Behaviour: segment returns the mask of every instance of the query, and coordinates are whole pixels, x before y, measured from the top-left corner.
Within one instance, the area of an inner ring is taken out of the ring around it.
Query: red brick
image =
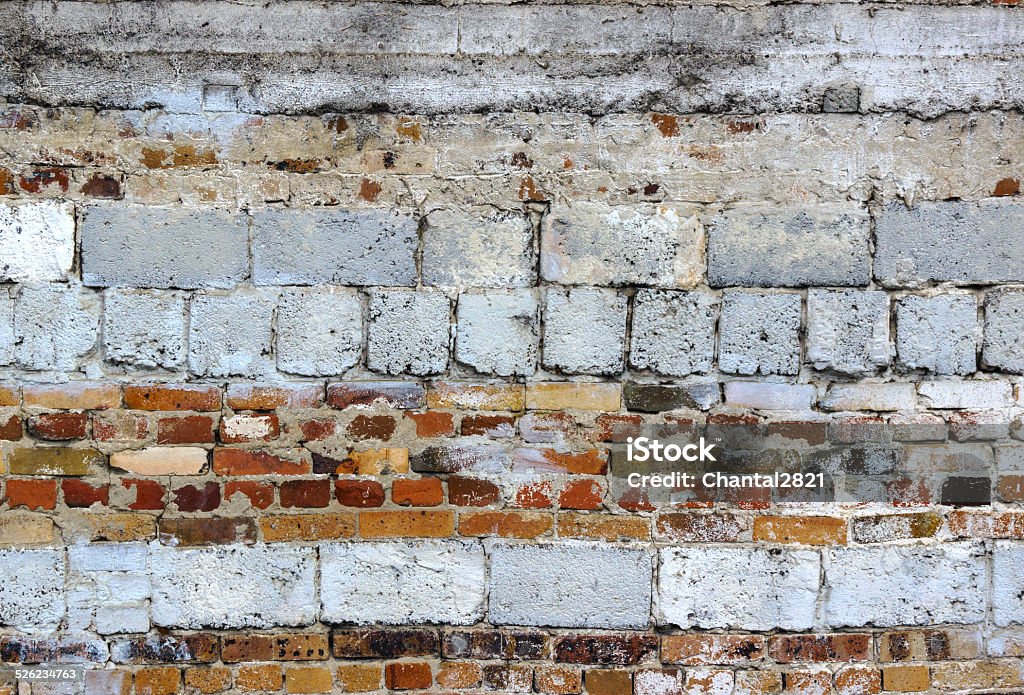
[[[204,415],[162,418],[158,421],[157,434],[157,443],[164,444],[214,443],[213,428],[214,422],[212,417]]]
[[[638,437],[643,420],[641,416],[635,415],[601,414],[595,419],[596,429],[593,436],[594,441],[602,442],[623,443],[631,437]]]
[[[554,646],[554,661],[566,663],[614,665],[632,665],[640,663],[657,654],[658,650],[658,636],[651,634],[634,634],[599,634],[595,635],[575,634],[565,635],[557,639]]]
[[[257,509],[267,509],[274,501],[274,493],[275,489],[273,484],[253,481],[229,481],[224,484],[224,499],[229,500],[237,493],[243,495],[249,499],[251,506]]]
[[[392,501],[397,505],[420,507],[427,507],[440,505],[443,501],[443,491],[441,481],[436,478],[408,479],[395,479],[392,484]]]
[[[385,684],[388,689],[395,690],[402,690],[425,689],[431,687],[433,679],[430,664],[425,662],[396,662],[385,665]]]
[[[349,437],[356,441],[375,440],[388,441],[394,433],[396,427],[396,423],[393,417],[385,415],[361,415],[356,416],[349,424],[347,430]]]
[[[219,544],[250,543],[256,542],[256,526],[254,520],[250,518],[161,518],[158,524],[159,540],[166,545],[180,545],[185,546]]]
[[[405,413],[405,417],[414,421],[416,429],[416,435],[423,438],[448,437],[454,435],[454,419],[451,413],[436,411],[431,411],[423,413]]]
[[[105,484],[95,486],[77,479],[63,479],[61,483],[65,505],[74,508],[87,508],[98,502],[105,506],[109,505],[109,487]]]
[[[370,507],[379,507],[383,505],[385,497],[384,487],[378,482],[374,481],[343,479],[335,481],[335,494],[339,502],[344,506],[359,507],[365,508]]]
[[[449,503],[455,506],[464,506],[481,507],[496,503],[500,500],[500,490],[496,484],[488,480],[459,476],[450,476],[448,480],[448,493]]]
[[[86,438],[87,434],[88,416],[86,412],[60,412],[56,413],[44,413],[31,417],[28,422],[29,433],[40,439],[54,441],[63,441]]]
[[[302,507],[307,508],[320,508],[327,507],[330,502],[330,481],[325,479],[319,480],[290,480],[282,482],[279,489],[280,505],[286,508]]]
[[[658,520],[656,529],[660,535],[673,542],[736,542],[747,525],[730,513],[705,514],[697,513],[671,513],[661,515]]]
[[[124,401],[127,408],[136,410],[159,411],[190,410],[195,411],[219,411],[221,407],[221,392],[218,387],[197,385],[151,385],[147,386],[125,386]]]
[[[368,381],[329,384],[327,388],[327,404],[334,409],[344,409],[355,405],[368,406],[379,400],[383,401],[388,407],[400,409],[413,409],[423,407],[425,395],[423,387],[417,383],[401,382]]]
[[[600,483],[596,481],[587,479],[588,480],[572,480],[566,483],[559,496],[559,506],[564,509],[592,510],[601,508],[604,491]]]
[[[122,479],[122,486],[127,489],[135,488],[135,501],[128,505],[129,509],[138,511],[143,510],[164,510],[164,499],[165,489],[158,481],[139,479]]]
[[[55,508],[57,495],[57,481],[52,479],[36,480],[8,479],[6,483],[6,499],[11,509],[22,505],[30,509],[40,509],[51,510]]]
[[[1007,475],[998,477],[995,493],[999,499],[1006,502],[1019,502],[1024,501],[1024,475]]]
[[[733,665],[742,664],[763,658],[765,651],[765,637],[758,635],[685,634],[687,635],[667,635],[662,637],[661,654],[663,663],[679,663],[692,666],[709,665]]]
[[[512,504],[515,507],[525,509],[546,509],[551,507],[554,501],[552,483],[545,481],[543,482],[527,483],[520,486],[516,491]]]
[[[173,502],[180,512],[190,513],[199,511],[208,512],[215,510],[220,506],[221,498],[220,485],[215,482],[207,482],[201,487],[194,485],[186,485],[173,490]]]
[[[730,505],[742,510],[759,510],[771,508],[771,490],[767,488],[730,488],[725,490],[723,497],[726,504]]]
[[[253,476],[268,475],[303,475],[312,473],[312,466],[309,460],[303,459],[298,461],[285,459],[265,452],[240,449],[218,447],[214,449],[213,458],[213,471],[219,475],[249,475]]]
[[[436,630],[428,628],[402,628],[392,629],[370,628],[345,628],[332,631],[332,652],[335,657],[341,659],[393,659],[413,657],[430,657],[439,655],[439,642]]]
[[[93,414],[92,423],[93,438],[98,441],[136,441],[146,439],[149,433],[149,426],[146,417],[120,411]]]
[[[656,507],[649,497],[648,491],[642,488],[627,488],[620,496],[617,502],[618,506],[627,511],[654,511]]]
[[[302,409],[319,407],[323,401],[323,386],[318,384],[274,385],[240,384],[232,384],[227,387],[226,402],[228,407],[234,410],[273,410],[279,408]]]
[[[604,450],[593,449],[580,453],[565,453],[550,449],[517,448],[513,453],[513,470],[547,473],[556,473],[586,475],[605,475],[607,471],[607,462]]]
[[[331,419],[314,419],[300,422],[299,426],[302,434],[302,441],[321,441],[334,436],[336,430],[337,422]]]
[[[479,537],[494,536],[519,539],[534,538],[547,534],[553,529],[553,517],[550,513],[505,511],[460,512],[459,521],[459,534],[466,537]]]
[[[23,438],[23,423],[21,418],[16,415],[12,415],[2,424],[0,424],[0,440],[12,441],[16,441]]]
[[[931,494],[927,484],[924,480],[919,480],[907,478],[903,478],[885,482],[885,487],[889,503],[897,507],[909,507],[926,506],[931,503]]]
[[[511,416],[499,415],[470,415],[463,418],[461,424],[461,434],[465,436],[478,435],[493,437],[512,437],[515,432],[515,418]]]
[[[276,413],[240,413],[221,418],[220,426],[220,440],[225,443],[241,443],[261,441],[269,441],[277,438],[280,434],[280,423]]]
[[[870,634],[847,634],[805,635],[776,635],[769,639],[769,654],[777,663],[810,662],[844,662],[868,660],[872,652],[872,639]]]

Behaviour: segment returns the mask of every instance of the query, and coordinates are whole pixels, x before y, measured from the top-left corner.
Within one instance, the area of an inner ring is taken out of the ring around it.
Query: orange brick
[[[882,669],[882,683],[885,690],[899,692],[920,692],[930,689],[930,680],[928,667],[903,665],[900,666],[887,666]]]
[[[784,674],[785,692],[804,695],[822,695],[830,692],[832,681],[831,673],[827,671],[792,671]]]
[[[782,675],[779,671],[736,671],[734,695],[771,695],[781,692],[783,688]]]
[[[526,509],[549,509],[553,504],[553,491],[551,482],[543,481],[545,482],[528,483],[521,486],[517,489],[511,506]]]
[[[880,692],[882,688],[882,680],[881,671],[877,668],[869,666],[848,666],[837,671],[834,678],[835,688],[838,695],[873,695]]]
[[[57,481],[52,479],[34,480],[9,479],[6,484],[6,498],[10,508],[13,509],[19,506],[24,506],[29,509],[46,510],[55,509],[57,496]]]
[[[396,504],[405,506],[426,507],[440,505],[443,501],[443,492],[441,481],[436,478],[424,478],[420,479],[396,479],[392,484],[392,501]]]
[[[636,540],[650,540],[650,530],[647,518],[623,515],[563,513],[558,515],[558,536],[564,538],[602,540],[610,542]]]
[[[62,410],[97,410],[120,407],[121,395],[120,387],[116,385],[91,382],[83,382],[55,385],[26,385],[23,389],[25,406]]]
[[[408,448],[399,448],[391,447],[350,452],[347,458],[343,460],[333,473],[342,474],[371,475],[390,475],[407,473],[409,469]]]
[[[829,517],[760,516],[754,519],[753,540],[782,543],[796,543],[810,545],[846,545],[846,520]]]
[[[200,668],[189,668],[185,673],[185,682],[186,688],[193,689],[205,695],[221,692],[230,689],[232,677],[231,670],[225,667],[216,666]]]
[[[604,450],[594,449],[579,453],[567,453],[548,448],[519,448],[514,451],[514,470],[526,470],[547,473],[562,473],[578,475],[605,475],[607,471],[607,458]]]
[[[540,383],[528,385],[526,392],[526,408],[532,410],[583,410],[613,412],[619,410],[621,403],[621,384],[605,383],[569,383]]]
[[[19,406],[21,403],[21,389],[19,386],[9,385],[0,385],[0,407],[4,407]]]
[[[534,691],[550,695],[573,695],[581,692],[582,686],[582,677],[580,671],[560,666],[539,666],[534,673]]]
[[[0,420],[0,440],[9,441],[18,441],[24,437],[22,418],[16,415],[11,415],[5,420]]]
[[[663,662],[670,663],[678,663],[695,666],[702,665],[733,665],[745,663],[763,658],[765,651],[765,640],[763,636],[751,635],[686,634],[688,635],[667,635],[662,637],[661,653]]]
[[[257,509],[266,509],[274,502],[275,488],[273,484],[254,481],[234,480],[224,483],[224,500],[230,500],[237,492],[248,499],[251,506]]]
[[[385,685],[390,690],[408,690],[429,688],[432,684],[433,680],[430,664],[425,662],[395,662],[385,665]]]
[[[604,489],[599,481],[586,479],[584,480],[570,480],[564,486],[559,496],[559,506],[564,509],[593,510],[601,508],[604,494]]]
[[[479,664],[471,662],[455,662],[447,661],[440,664],[437,676],[437,685],[444,688],[461,689],[475,688],[480,685],[482,677],[482,670]]]
[[[290,460],[261,451],[227,448],[215,448],[213,454],[213,471],[218,475],[247,475],[251,476],[274,475],[299,475],[310,474],[312,470],[311,462],[303,456],[300,460]]]
[[[521,539],[534,538],[548,534],[553,526],[553,518],[551,514],[537,512],[485,511],[483,512],[464,512],[459,515],[459,533],[463,536],[496,536]]]
[[[616,669],[587,670],[585,677],[586,692],[590,695],[632,695],[633,689],[631,673],[628,671]]]
[[[359,535],[364,538],[411,537],[447,537],[453,535],[455,519],[453,511],[407,511],[397,510],[378,511],[361,511],[359,521]]]
[[[450,382],[436,382],[428,392],[426,398],[428,407],[432,409],[442,409],[447,408],[469,410],[503,411],[510,412],[522,410],[524,405],[524,389],[523,385],[481,384]]]
[[[173,667],[150,667],[135,672],[135,695],[177,695],[181,678],[180,670]]]
[[[124,401],[127,409],[154,411],[219,411],[221,407],[221,390],[214,386],[192,385],[173,385],[125,386]]]
[[[294,667],[287,670],[285,676],[285,688],[287,693],[294,694],[304,694],[331,693],[333,685],[331,671],[325,667]]]
[[[156,517],[148,514],[132,513],[114,513],[112,514],[85,514],[81,517],[86,523],[90,529],[90,540],[97,541],[127,542],[132,541],[146,541],[156,539]]]
[[[376,664],[346,664],[338,667],[336,674],[338,684],[343,692],[366,692],[379,690],[381,686],[382,668]]]
[[[1009,539],[1024,539],[1024,512],[975,513],[962,511],[954,511],[949,514],[948,523],[950,532],[956,537]]]
[[[282,666],[275,664],[267,665],[249,665],[240,667],[236,677],[236,687],[242,691],[255,692],[275,692],[281,689],[283,677]]]
[[[687,695],[718,695],[732,692],[734,684],[734,675],[732,671],[723,669],[690,669],[686,671],[684,688]]]
[[[269,542],[332,540],[351,537],[355,535],[356,521],[355,514],[344,512],[338,513],[278,515],[260,517],[259,524],[264,540]]]
[[[452,413],[436,411],[429,411],[424,413],[405,413],[405,417],[411,419],[415,424],[417,437],[427,438],[442,437],[449,437],[455,434],[454,419]]]
[[[279,408],[301,409],[318,407],[323,403],[324,389],[321,384],[300,384],[288,386],[274,385],[232,384],[227,387],[226,400],[228,407],[234,410],[273,410]]]

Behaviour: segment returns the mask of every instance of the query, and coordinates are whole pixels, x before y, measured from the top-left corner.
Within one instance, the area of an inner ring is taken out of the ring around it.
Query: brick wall
[[[151,695],[424,691],[618,695],[872,695],[883,692],[1013,692],[1024,688],[1024,210],[1019,198],[1024,142],[1020,69],[1024,16],[1013,4],[626,4],[200,3],[0,3],[0,663],[85,665],[85,684],[18,686],[0,670],[0,694]],[[816,490],[630,486],[630,474],[681,472],[820,474]],[[715,463],[639,464],[626,454],[631,437],[720,445]]]

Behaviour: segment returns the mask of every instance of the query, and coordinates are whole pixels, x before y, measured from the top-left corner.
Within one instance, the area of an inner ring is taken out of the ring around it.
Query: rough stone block
[[[109,290],[105,293],[104,306],[103,339],[107,359],[112,362],[140,367],[174,369],[181,366],[185,359],[185,300],[181,294],[170,292],[144,292],[125,290]]]
[[[537,299],[531,290],[513,291],[461,295],[458,302],[456,340],[456,359],[482,373],[504,376],[532,374],[536,370],[539,338]]]
[[[272,546],[229,546],[182,549],[153,545],[150,549],[150,568],[152,584],[152,621],[157,626],[195,629],[207,627],[223,629],[306,625],[315,621],[317,612],[315,580],[316,550],[308,547]]]
[[[423,283],[427,285],[455,287],[529,287],[536,283],[533,224],[528,214],[521,210],[502,210],[488,206],[477,206],[466,209],[446,209],[433,211],[426,217],[422,265]]]
[[[1009,407],[1013,404],[1011,384],[1004,381],[936,381],[920,383],[918,393],[922,397],[924,406],[930,408],[953,409],[985,409]]]
[[[484,615],[485,561],[483,548],[478,542],[445,541],[373,542],[354,544],[330,544],[321,547],[321,585],[322,621],[339,623],[407,625],[421,623],[440,623],[452,625],[476,624]]]
[[[991,367],[1007,372],[1019,374],[1024,373],[1024,295],[1023,291],[1001,291],[991,293],[987,296],[985,304],[984,339],[982,354],[985,366]]]
[[[1000,541],[995,544],[993,555],[993,594],[992,598],[994,622],[1001,627],[1013,624],[1024,624],[1024,544]]]
[[[855,376],[869,375],[889,365],[892,351],[889,333],[889,297],[884,291],[841,291],[809,290],[808,295],[807,359],[817,370],[827,370]]]
[[[1020,244],[1018,231],[1024,224],[1024,204],[991,200],[975,203],[955,202],[923,202],[910,209],[900,202],[888,204],[876,219],[875,277],[886,287],[919,287],[930,282],[950,282],[969,285],[1024,281],[1024,245]]]
[[[743,286],[752,287],[863,286],[870,281],[869,256],[870,223],[866,209],[854,206],[841,207],[827,206],[773,207],[757,205],[737,207],[724,211],[709,223],[708,252],[708,282],[713,287]]]
[[[248,272],[248,218],[239,213],[226,211],[118,205],[86,208],[82,217],[81,231],[83,283],[90,286],[114,286],[191,289],[232,287],[245,278]]]
[[[26,369],[37,370],[55,369],[60,370],[72,370],[76,368],[79,358],[92,350],[96,343],[99,320],[99,304],[95,297],[81,293],[78,287],[54,286],[23,287],[15,305],[15,335],[18,342],[15,353],[18,365]]]
[[[944,294],[930,297],[916,296],[906,296],[898,299],[896,305],[896,347],[899,366],[905,370],[923,369],[934,373],[946,375],[960,375],[972,373],[976,368],[976,355],[979,339],[976,299],[972,295]]]
[[[801,297],[796,294],[774,294],[754,292],[732,291],[724,294],[719,329],[719,365],[722,372],[749,375],[759,374],[769,375],[774,374],[793,375],[799,372],[800,352]]]
[[[608,206],[602,203],[578,202],[571,206],[555,206],[544,220],[541,242],[541,267],[544,280],[568,284],[610,285],[642,285],[670,288],[690,288],[700,283],[704,268],[704,236],[694,208],[665,205]]]
[[[586,288],[561,289],[548,288],[544,315],[543,363],[545,367],[575,374],[615,374],[622,371],[624,362],[623,353],[626,329],[627,299],[613,290]]]
[[[253,278],[257,285],[294,285],[315,284],[411,286],[416,282],[415,254],[418,243],[417,223],[413,217],[396,211],[380,210],[349,210],[332,208],[307,210],[285,209],[268,209],[254,215],[253,244]]]
[[[488,619],[492,624],[588,628],[647,628],[650,618],[652,559],[644,550],[621,548],[589,543],[566,543],[555,545],[511,545],[498,543],[490,547],[490,571]]]
[[[735,407],[771,410],[809,410],[816,400],[816,387],[809,384],[781,384],[735,381],[725,383],[725,399],[727,404]]]
[[[916,390],[913,383],[885,383],[881,384],[831,384],[821,403],[823,409],[834,411],[854,411],[858,410],[891,411],[913,410],[917,402]]]
[[[65,615],[65,565],[63,552],[56,550],[25,550],[3,549],[0,553],[0,574],[5,578],[0,584],[0,624],[22,630],[55,630]]]
[[[649,369],[656,373],[671,376],[683,376],[710,371],[713,365],[715,325],[719,302],[712,294],[701,292],[674,292],[643,289],[638,292],[634,301],[630,353],[630,364],[639,369]]]
[[[683,628],[730,628],[761,631],[777,628],[794,630],[813,627],[818,594],[820,559],[817,552],[800,550],[779,551],[760,548],[685,547],[661,550],[657,592],[658,623],[676,625]]]
[[[943,623],[975,623],[984,620],[986,587],[984,550],[979,543],[947,543],[941,546],[843,548],[831,549],[824,582],[829,588],[825,609],[827,622],[833,627],[870,625],[879,626],[908,625],[929,625]]]
[[[442,373],[448,366],[450,319],[450,302],[444,294],[433,291],[372,290],[370,294],[368,313],[369,324],[368,339],[368,369],[388,374],[406,373],[421,376]]]
[[[253,377],[262,375],[271,370],[272,315],[276,298],[271,294],[249,290],[227,295],[198,295],[192,298],[189,340],[189,368],[192,373],[202,376],[240,376]]]
[[[295,289],[284,292],[280,299],[277,320],[277,363],[280,370],[288,373],[309,376],[325,376],[339,374],[358,364],[362,351],[362,308],[359,296],[353,291],[342,288],[318,288],[314,289]]]
[[[49,201],[12,206],[0,204],[0,281],[34,283],[65,280],[72,267],[75,251],[75,226],[73,208],[69,205]]]

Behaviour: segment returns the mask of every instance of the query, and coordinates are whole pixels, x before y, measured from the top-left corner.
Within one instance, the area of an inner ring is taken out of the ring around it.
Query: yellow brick
[[[526,408],[532,410],[584,410],[613,412],[619,410],[621,402],[621,385],[609,383],[574,383],[541,383],[528,385],[526,393]]]
[[[111,514],[84,514],[80,517],[89,528],[90,540],[97,541],[105,540],[119,542],[151,540],[155,538],[156,530],[155,516],[139,513],[113,513]]]
[[[176,667],[152,667],[141,669],[135,673],[135,695],[174,695],[179,691],[180,673]]]
[[[446,408],[470,410],[509,411],[519,411],[523,409],[524,387],[520,385],[484,384],[473,384],[453,382],[438,382],[427,392],[427,406],[431,409],[442,409]]]
[[[256,665],[243,666],[239,668],[236,679],[236,687],[242,691],[255,692],[275,692],[280,690],[283,676],[281,666],[274,664]]]
[[[340,665],[336,672],[338,683],[343,692],[366,692],[378,690],[381,686],[382,670],[379,665],[371,664]]]
[[[288,670],[285,677],[286,691],[292,694],[305,694],[330,693],[332,689],[332,679],[330,670],[325,667],[296,667]]]
[[[356,515],[345,511],[340,513],[276,515],[260,518],[259,523],[265,542],[329,540],[352,537],[355,533]]]
[[[1019,658],[1002,661],[947,663],[935,664],[932,668],[932,687],[943,690],[974,690],[1004,688],[1017,688],[1024,685],[1024,665]]]
[[[0,545],[22,545],[48,543],[54,540],[54,525],[52,520],[48,517],[40,515],[20,514],[8,514],[0,516]]]
[[[220,666],[204,668],[189,668],[185,674],[185,685],[196,690],[204,695],[221,692],[231,687],[231,669]]]
[[[911,666],[892,666],[883,668],[882,678],[884,690],[899,692],[918,692],[927,690],[929,686],[929,672],[927,666]]]

